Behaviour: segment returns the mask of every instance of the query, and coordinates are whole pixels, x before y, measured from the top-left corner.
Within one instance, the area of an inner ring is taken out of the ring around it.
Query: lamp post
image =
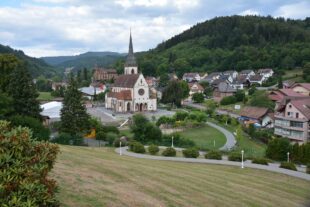
[[[172,135],[172,143],[171,147],[174,148],[174,142],[173,144],[174,137]]]
[[[122,145],[121,147],[122,144],[120,140],[120,156],[122,156]]]
[[[244,163],[243,159],[244,155],[244,150],[242,150],[241,152],[242,158],[241,156],[242,159],[241,166],[242,170],[244,167]]]
[[[290,161],[289,157],[290,153],[288,151],[287,154],[287,162],[289,162]]]
[[[215,139],[214,141],[214,149],[215,147]]]

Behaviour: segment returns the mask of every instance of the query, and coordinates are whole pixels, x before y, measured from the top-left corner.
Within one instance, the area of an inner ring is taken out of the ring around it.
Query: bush
[[[222,153],[220,151],[214,150],[213,150],[209,151],[209,152],[205,154],[205,158],[208,159],[222,160]]]
[[[68,133],[60,133],[56,138],[51,141],[54,143],[55,143],[67,145],[84,146],[84,142],[83,137],[79,135],[73,136]]]
[[[172,135],[174,138],[174,146],[179,147],[188,148],[195,147],[195,142],[191,141],[193,140],[186,139],[181,137],[179,133],[172,133],[174,134],[167,135],[163,135],[161,140],[160,145],[167,146],[171,146],[172,139]]]
[[[189,148],[182,151],[182,152],[184,156],[184,157],[189,158],[195,158],[199,157],[199,150],[196,148]]]
[[[0,142],[1,156],[0,161],[1,165],[0,188],[0,200],[1,206],[59,206],[59,202],[55,199],[55,194],[57,186],[55,181],[49,177],[48,172],[52,169],[59,151],[58,145],[53,144],[46,142],[37,142],[32,139],[30,129],[18,127],[12,129],[8,122],[4,121],[0,121]]]
[[[293,163],[289,162],[281,162],[280,167],[281,168],[289,169],[290,170],[297,171],[297,169],[295,165]]]
[[[252,161],[252,163],[264,165],[268,165],[268,160],[264,158],[254,158]]]
[[[237,100],[235,96],[227,96],[223,98],[220,102],[221,105],[228,105],[233,104],[237,102]]]
[[[112,145],[114,142],[118,137],[118,135],[112,132],[108,132],[106,135],[106,141],[110,144],[108,145]]]
[[[196,93],[192,95],[192,100],[196,103],[203,103],[204,99],[204,95],[201,93]]]
[[[116,138],[113,143],[113,146],[116,147],[120,147],[120,143],[121,141],[121,145],[122,147],[127,146],[128,142],[125,140],[120,139],[122,138]]]
[[[129,143],[129,147],[130,151],[132,151],[136,153],[145,153],[145,150],[144,145],[139,142],[135,141],[133,141]]]
[[[156,145],[150,145],[148,148],[149,153],[152,155],[154,155],[158,153],[159,151],[159,147]]]
[[[310,163],[308,163],[307,166],[306,173],[310,174]]]
[[[229,154],[228,159],[230,161],[236,161],[241,162],[242,160],[242,156],[240,152],[233,152]],[[247,159],[243,158],[244,161]]]
[[[163,156],[170,157],[175,157],[176,155],[176,150],[175,149],[171,147],[167,147],[162,153]]]

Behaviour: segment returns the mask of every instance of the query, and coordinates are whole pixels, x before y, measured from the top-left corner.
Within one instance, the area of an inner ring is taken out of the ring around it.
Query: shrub
[[[189,158],[195,158],[199,157],[199,150],[196,148],[189,148],[182,151],[182,152],[184,156],[184,157]]]
[[[114,142],[118,137],[118,135],[112,132],[108,132],[106,135],[106,140],[111,146]]]
[[[149,153],[152,155],[154,155],[158,153],[159,151],[159,147],[156,145],[150,145],[148,148]]]
[[[83,146],[84,146],[84,141],[82,136],[78,135],[73,136],[68,133],[60,133],[56,138],[52,140],[52,142],[60,144],[68,145]]]
[[[297,171],[297,169],[295,165],[293,163],[289,162],[281,162],[280,167],[281,168],[289,169],[290,170]]]
[[[233,152],[229,154],[228,159],[230,161],[236,161],[241,162],[242,160],[242,156],[240,152]],[[244,161],[247,159],[243,158]]]
[[[172,157],[176,156],[176,150],[175,149],[171,147],[167,147],[162,153],[163,156]]]
[[[287,159],[287,152],[291,151],[290,150],[290,143],[288,139],[284,138],[277,138],[270,141],[269,142],[266,151],[266,157],[267,157],[274,160],[283,161]]]
[[[17,127],[12,129],[8,122],[4,121],[0,121],[0,142],[1,156],[0,161],[1,165],[0,188],[0,200],[1,206],[59,206],[59,202],[55,198],[56,187],[56,182],[48,176],[48,172],[52,169],[59,151],[58,145],[45,142],[38,142],[33,140],[31,136],[32,134],[28,128]]]
[[[120,143],[121,141],[121,145],[122,147],[127,146],[128,142],[129,141],[120,138],[116,138],[113,143],[113,146],[116,147],[120,147]]]
[[[208,159],[222,160],[222,153],[220,151],[214,150],[213,150],[209,151],[209,152],[205,154],[205,158]]]
[[[129,143],[129,149],[134,152],[137,153],[145,153],[145,150],[144,145],[139,142],[135,141],[133,141]]]
[[[228,105],[233,104],[237,102],[237,100],[235,96],[227,96],[223,98],[220,102],[221,105]]]
[[[307,166],[306,173],[310,174],[310,163],[308,163]]]
[[[252,163],[264,165],[268,165],[268,160],[264,158],[254,158],[252,161]]]

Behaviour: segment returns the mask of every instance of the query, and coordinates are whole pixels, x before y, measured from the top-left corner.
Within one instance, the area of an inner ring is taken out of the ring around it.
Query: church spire
[[[127,57],[125,64],[125,67],[137,67],[137,65],[133,50],[133,45],[132,40],[131,29],[130,32],[130,36],[129,45],[129,49]]]

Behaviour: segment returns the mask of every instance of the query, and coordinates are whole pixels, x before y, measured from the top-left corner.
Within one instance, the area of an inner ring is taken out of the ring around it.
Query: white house
[[[105,92],[106,88],[105,84],[100,87],[96,87],[92,86],[79,88],[79,90],[83,95],[83,97],[85,97],[91,100],[94,96],[99,94]]]
[[[197,82],[201,80],[201,78],[199,74],[200,73],[184,73],[183,77],[181,78],[185,81],[190,82]]]
[[[246,76],[247,78],[251,78],[250,77],[255,75],[255,72],[252,70],[244,70],[239,73],[239,74],[243,76]]]
[[[249,80],[251,84],[253,84],[258,83],[256,84],[262,85],[262,84],[265,80],[264,76],[257,74],[255,75],[250,77]]]
[[[236,79],[238,75],[238,72],[233,70],[227,70],[229,71],[225,71],[224,70],[223,75],[229,75],[233,78],[231,79]]]
[[[272,69],[268,68],[264,69],[259,69],[257,73],[262,76],[263,76],[265,80],[266,80],[271,77],[273,76],[274,72]]]

